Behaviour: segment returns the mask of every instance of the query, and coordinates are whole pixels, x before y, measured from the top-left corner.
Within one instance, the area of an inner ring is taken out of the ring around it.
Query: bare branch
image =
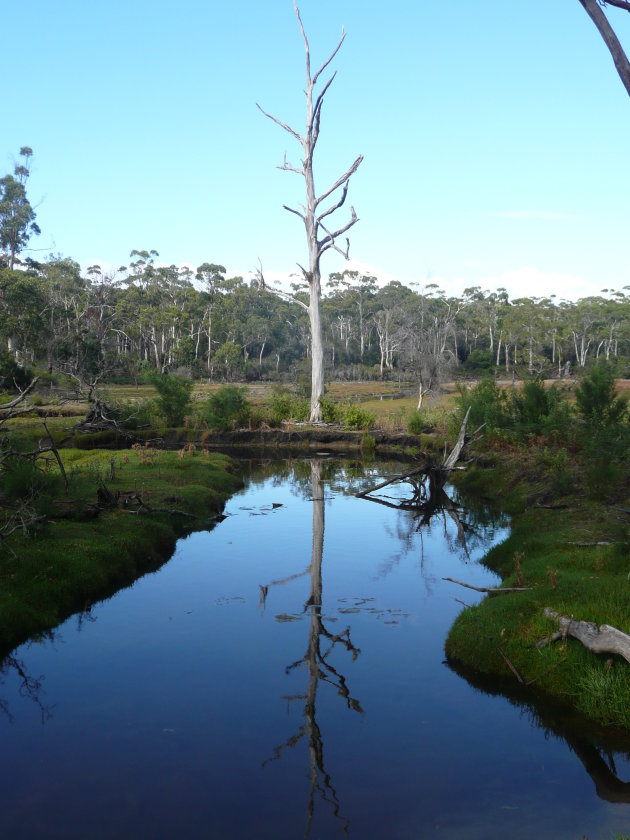
[[[297,210],[286,205],[283,205],[283,209],[284,209],[296,215],[302,219],[305,223],[305,216]]]
[[[315,206],[317,206],[350,178],[358,168],[363,160],[363,155],[359,155],[354,162],[344,174],[337,179],[338,180],[320,196],[315,201]]]
[[[341,197],[337,203],[333,205],[316,218],[316,224],[321,224],[321,220],[330,215],[338,209],[343,205],[347,196],[348,189],[349,185],[349,181],[346,181]]]
[[[27,396],[34,388],[37,383],[39,378],[35,377],[30,383],[15,399],[8,403],[2,404],[0,407],[0,411],[2,414],[6,414],[10,413],[12,409],[24,401]]]
[[[612,57],[619,76],[628,94],[630,95],[630,63],[620,42],[600,6],[596,0],[578,0],[581,4],[595,25],[606,45]],[[630,3],[623,3],[619,1],[612,4],[630,12]]]
[[[308,306],[302,301],[289,293],[282,290],[269,287],[266,283],[264,277],[262,264],[259,258],[259,266],[253,272],[258,282],[260,289],[269,292],[286,301],[287,302],[297,304],[307,311],[308,311]]]
[[[321,109],[324,97],[328,89],[336,76],[336,70],[331,77],[327,82],[322,90],[318,96],[313,111],[314,117],[317,117]]]
[[[301,169],[296,167],[287,160],[286,152],[285,151],[283,164],[276,167],[277,168],[284,171],[289,171],[294,172],[300,175],[304,174],[303,168]]]
[[[630,12],[630,0],[602,0],[601,5],[605,6],[610,5],[624,10]]]
[[[306,74],[309,85],[312,84],[310,72],[310,51],[308,39],[305,32],[298,7],[294,0],[294,9],[296,14],[303,39],[305,47],[306,61]]]
[[[349,241],[346,237],[346,247],[345,251],[337,246],[335,241],[336,237],[340,236],[352,227],[358,220],[353,207],[351,209],[352,216],[348,223],[336,231],[332,232],[328,231],[324,225],[320,223],[320,225],[327,234],[325,238],[318,243],[320,254],[331,248],[339,252],[345,259],[349,259]]]
[[[304,141],[300,134],[288,125],[280,120],[274,116],[265,111],[257,102],[256,107],[267,117],[277,124],[293,136],[303,145]]]
[[[313,85],[317,82],[318,78],[331,62],[334,58],[338,52],[345,38],[345,31],[342,25],[341,35],[337,45],[329,57],[318,70],[313,77],[312,81]]]

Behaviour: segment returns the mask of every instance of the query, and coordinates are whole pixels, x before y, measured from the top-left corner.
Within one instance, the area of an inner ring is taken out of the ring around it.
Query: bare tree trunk
[[[308,271],[300,266],[309,286],[309,302],[308,309],[310,329],[312,370],[310,422],[320,422],[322,417],[320,400],[324,392],[324,359],[320,309],[321,289],[320,259],[324,252],[332,248],[348,259],[349,255],[349,242],[347,238],[345,250],[337,244],[336,239],[348,231],[358,219],[352,206],[350,220],[335,231],[330,229],[323,222],[345,203],[350,179],[364,158],[360,155],[349,168],[326,190],[318,197],[315,190],[313,167],[313,157],[320,130],[321,109],[324,97],[334,78],[333,74],[314,101],[313,92],[320,75],[328,66],[339,50],[345,37],[343,29],[339,42],[328,58],[315,74],[311,75],[310,48],[297,5],[293,4],[304,43],[306,56],[306,90],[307,116],[306,131],[303,137],[288,125],[266,112],[258,105],[261,112],[278,124],[298,141],[302,148],[302,167],[298,168],[287,161],[286,156],[283,164],[279,168],[300,174],[305,178],[306,196],[306,205],[297,210],[285,205],[285,209],[301,218],[305,226],[309,259]],[[343,189],[340,198],[325,210],[319,210],[319,205],[339,189]],[[319,238],[320,229],[325,236]]]

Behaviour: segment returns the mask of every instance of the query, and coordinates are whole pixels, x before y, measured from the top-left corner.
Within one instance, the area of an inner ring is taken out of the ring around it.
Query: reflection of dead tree
[[[446,523],[445,514],[449,515],[457,529],[458,538],[468,560],[469,556],[466,538],[467,532],[473,529],[460,516],[458,507],[444,491],[444,487],[451,473],[457,468],[457,464],[466,441],[466,431],[470,408],[461,425],[457,441],[451,452],[445,455],[441,464],[437,466],[429,464],[428,459],[421,465],[405,473],[394,476],[359,492],[356,496],[381,505],[399,510],[412,512],[417,518],[416,530],[420,531],[424,527],[429,525],[433,516],[438,513],[442,514]],[[411,486],[411,497],[393,501],[375,497],[374,493],[397,482],[405,482]]]
[[[16,672],[20,680],[18,689],[20,696],[30,699],[40,709],[42,725],[52,717],[52,707],[45,705],[42,701],[41,697],[43,677],[34,678],[29,675],[23,662],[13,655],[8,655],[0,665],[0,677],[5,677],[12,669]],[[8,701],[0,698],[0,712],[7,716],[10,722],[13,723],[14,718],[9,709]]]
[[[278,759],[286,749],[295,747],[304,737],[308,742],[310,769],[310,783],[308,815],[305,837],[310,833],[315,809],[315,792],[319,793],[323,801],[332,804],[334,816],[342,821],[344,832],[349,828],[349,821],[340,814],[340,804],[329,774],[325,769],[323,735],[316,718],[316,698],[320,680],[334,687],[338,695],[344,698],[348,709],[362,713],[362,708],[358,700],[352,697],[345,678],[329,661],[332,651],[339,645],[351,654],[353,662],[361,651],[351,642],[350,627],[338,634],[332,634],[325,626],[322,615],[322,565],[324,534],[324,497],[321,479],[321,462],[314,459],[311,464],[313,515],[312,562],[307,570],[311,576],[310,594],[304,608],[310,616],[308,643],[305,655],[285,668],[286,675],[301,667],[308,669],[309,677],[307,693],[285,697],[288,702],[304,701],[304,722],[295,734],[282,745],[274,749],[272,761]],[[303,573],[277,581],[270,585],[285,583],[302,575]],[[269,586],[261,587],[261,602],[265,600]]]

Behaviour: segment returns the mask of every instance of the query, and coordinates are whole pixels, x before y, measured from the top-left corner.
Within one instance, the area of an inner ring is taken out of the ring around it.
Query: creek
[[[481,587],[499,582],[479,561],[491,545],[506,536],[509,522],[449,488],[452,506],[423,515],[395,507],[406,492],[403,485],[387,486],[378,505],[354,493],[402,470],[400,464],[314,459],[242,464],[248,475],[245,489],[228,501],[225,519],[210,532],[197,532],[180,541],[169,563],[41,637],[19,647],[3,663],[0,674],[1,787],[2,836],[9,838],[336,838],[554,838],[606,840],[630,824],[630,760],[621,746],[599,740],[559,716],[456,673],[444,660],[443,641],[458,611],[485,597],[442,580],[450,576]]]

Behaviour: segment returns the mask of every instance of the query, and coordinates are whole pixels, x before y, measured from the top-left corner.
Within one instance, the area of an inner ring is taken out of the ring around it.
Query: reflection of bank
[[[290,576],[261,587],[261,600],[265,603],[269,590],[272,586],[285,584],[305,574],[310,574],[311,581],[310,594],[303,610],[309,617],[309,628],[307,649],[304,656],[289,665],[285,670],[287,674],[300,667],[308,669],[308,683],[306,693],[284,697],[288,702],[303,701],[305,721],[295,734],[283,744],[275,748],[272,760],[280,758],[285,749],[294,747],[304,738],[308,743],[310,770],[310,783],[307,825],[305,835],[309,834],[314,814],[315,793],[332,806],[333,813],[343,824],[344,830],[348,829],[349,821],[341,815],[338,797],[330,776],[325,768],[323,735],[316,718],[316,701],[320,680],[334,687],[338,695],[344,698],[348,709],[362,713],[359,701],[352,697],[345,678],[328,660],[335,647],[340,646],[350,653],[354,662],[360,652],[351,642],[349,626],[340,634],[332,634],[325,626],[322,614],[322,566],[325,518],[324,488],[321,478],[321,461],[314,459],[311,463],[311,483],[313,510],[312,561],[304,573]]]
[[[530,693],[526,694],[524,690],[498,678],[481,675],[465,668],[457,663],[449,661],[447,666],[479,691],[491,695],[501,695],[511,703],[525,710],[533,726],[544,730],[546,735],[550,734],[565,742],[569,748],[579,759],[594,784],[597,795],[600,799],[613,803],[630,803],[630,782],[624,782],[618,776],[614,754],[630,760],[630,735],[621,736],[617,733],[609,734],[581,719],[575,714],[572,718],[565,709],[544,702],[534,703]]]

